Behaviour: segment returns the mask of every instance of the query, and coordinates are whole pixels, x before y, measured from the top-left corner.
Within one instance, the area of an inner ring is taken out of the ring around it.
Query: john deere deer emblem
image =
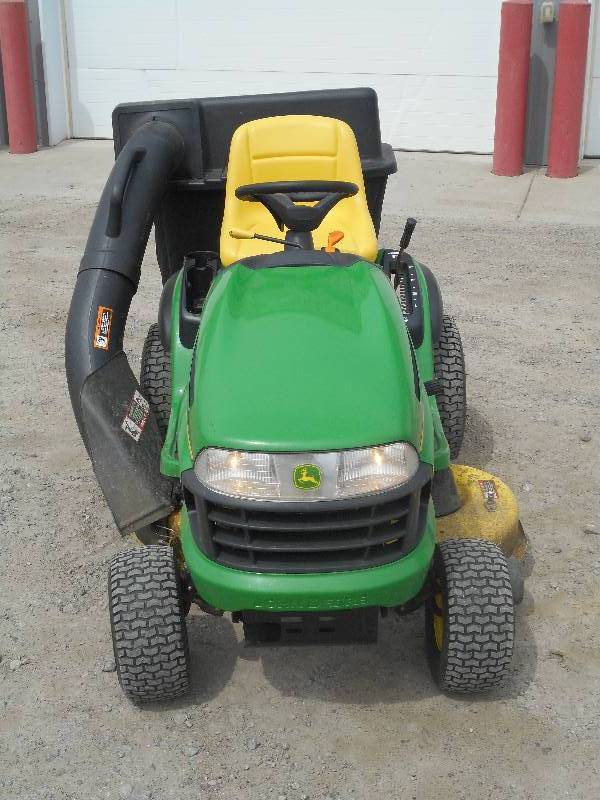
[[[293,482],[295,487],[302,490],[319,489],[321,482],[321,471],[316,465],[308,464],[296,466],[293,473]]]

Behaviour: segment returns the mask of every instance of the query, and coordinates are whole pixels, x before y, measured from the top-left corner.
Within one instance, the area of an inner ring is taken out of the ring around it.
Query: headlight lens
[[[396,443],[374,447],[332,452],[269,453],[247,452],[210,448],[203,450],[197,457],[194,468],[196,476],[209,489],[223,494],[242,498],[281,501],[312,501],[350,498],[394,488],[408,481],[417,471],[419,464],[418,454],[409,443]]]

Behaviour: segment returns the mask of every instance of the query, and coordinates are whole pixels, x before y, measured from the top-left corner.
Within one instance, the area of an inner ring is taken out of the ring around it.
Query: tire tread
[[[439,554],[445,578],[447,611],[444,653],[440,660],[439,683],[447,691],[463,693],[481,692],[498,686],[506,676],[512,662],[514,639],[514,608],[511,582],[507,562],[501,550],[491,542],[473,539],[444,540],[439,546]]]
[[[450,316],[444,314],[440,339],[434,346],[434,371],[440,385],[440,392],[437,397],[437,402],[443,429],[449,445],[451,459],[457,459],[463,440],[466,415],[466,381],[464,356],[460,334],[455,320]]]
[[[160,337],[159,325],[155,323],[150,326],[144,343],[141,360],[140,385],[154,412],[162,435],[166,435],[171,409],[171,382],[170,359],[169,355],[165,350]]]
[[[165,546],[148,546],[114,554],[110,564],[108,582],[109,605],[114,654],[119,681],[126,695],[136,701],[155,701],[175,698],[187,692],[189,687],[189,652],[186,626],[182,606],[180,579],[172,548]]]

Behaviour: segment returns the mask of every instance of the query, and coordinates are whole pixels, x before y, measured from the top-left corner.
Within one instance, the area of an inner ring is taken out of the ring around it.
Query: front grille
[[[414,548],[424,530],[430,491],[430,482],[404,497],[359,507],[327,511],[309,508],[305,511],[287,511],[280,506],[277,510],[261,510],[251,503],[243,506],[227,506],[186,491],[186,501],[195,540],[207,556],[223,566],[251,571],[296,573],[323,572],[369,568],[398,560]]]

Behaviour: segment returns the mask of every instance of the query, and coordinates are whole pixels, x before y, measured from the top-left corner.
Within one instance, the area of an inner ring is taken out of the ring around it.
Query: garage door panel
[[[175,69],[177,65],[177,0],[123,0],[119,2],[113,0],[65,0],[65,17],[70,67],[75,69],[170,68]]]
[[[474,79],[461,76],[402,76],[374,75],[369,77],[359,74],[335,75],[309,74],[301,72],[271,73],[248,71],[233,74],[227,73],[181,70],[175,79],[171,71],[154,71],[146,73],[145,97],[152,98],[195,97],[353,87],[364,85],[372,86],[378,92],[382,133],[383,139],[397,148],[492,152],[496,86],[496,77]]]
[[[446,150],[460,152],[491,152],[493,147],[496,83],[496,77],[474,79],[461,76],[408,76],[403,79],[380,81],[378,90],[380,102],[381,126],[384,139],[400,149]]]
[[[589,92],[587,126],[587,132],[585,146],[585,155],[592,157],[600,157],[600,78],[593,78],[590,82]]]
[[[111,114],[114,108],[119,102],[125,102],[152,99],[148,94],[143,72],[139,70],[71,70],[71,96],[73,127],[73,137],[78,138],[92,138],[97,137],[112,138]]]
[[[111,111],[119,102],[361,86],[372,86],[379,94],[383,138],[399,148],[490,152],[492,148],[500,0],[464,0],[460,3],[443,4],[436,0],[422,0],[418,3],[373,1],[366,16],[364,3],[347,2],[342,8],[332,0],[306,0],[301,4],[288,4],[273,0],[259,0],[252,4],[198,2],[194,0],[94,0],[65,0],[74,136],[111,136]]]
[[[366,24],[364,3],[346,3],[341,14],[339,4],[310,1],[292,5],[270,2],[231,7],[231,16],[218,7],[207,8],[193,0],[179,0],[179,67],[184,69],[292,71],[338,73],[435,74],[496,75],[499,27],[499,0],[483,3],[471,0],[457,4],[444,4],[430,0],[416,4],[397,4],[372,3],[370,24]]]
[[[440,149],[440,141],[447,150],[488,152],[492,149],[495,94],[495,79],[480,79],[474,83],[471,79],[455,76],[443,79],[425,76],[374,76],[369,82],[379,95],[383,139],[401,149]],[[367,83],[362,75],[326,76],[299,72],[289,73],[240,72],[236,74],[181,70],[176,73],[170,70],[82,70],[74,73],[73,105],[77,124],[74,135],[80,137],[111,136],[111,113],[116,104],[127,101],[290,91],[311,89],[352,87]]]

